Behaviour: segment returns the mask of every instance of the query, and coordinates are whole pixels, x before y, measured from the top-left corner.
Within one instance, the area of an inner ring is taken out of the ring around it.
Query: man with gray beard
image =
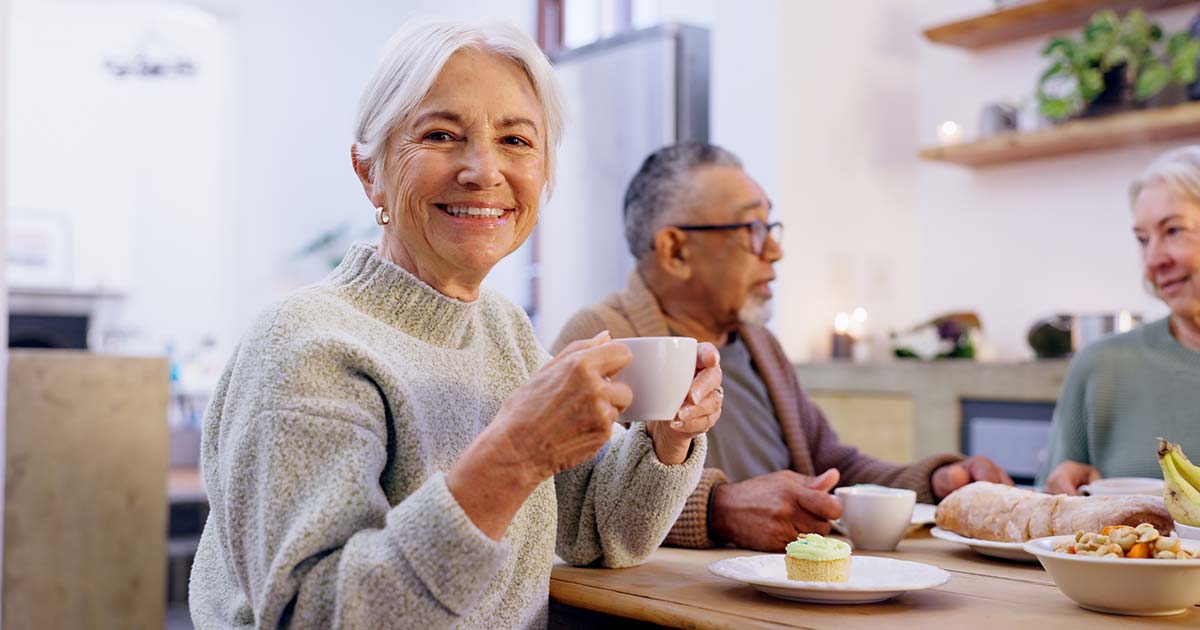
[[[801,533],[829,533],[831,520],[841,516],[841,504],[829,491],[836,486],[869,483],[914,489],[922,502],[934,502],[973,480],[1013,482],[988,458],[944,454],[906,465],[886,464],[840,442],[819,408],[806,397],[777,339],[763,326],[769,318],[773,264],[782,258],[782,224],[770,221],[771,203],[760,186],[744,171],[738,157],[719,147],[703,144],[681,144],[662,148],[648,157],[631,181],[625,195],[624,219],[626,239],[637,264],[625,290],[579,312],[568,321],[552,348],[553,353],[575,340],[589,338],[606,328],[614,338],[679,335],[712,342],[720,348],[724,391],[723,418],[710,432],[705,472],[665,542],[674,546],[707,547],[723,544],[778,553]]]

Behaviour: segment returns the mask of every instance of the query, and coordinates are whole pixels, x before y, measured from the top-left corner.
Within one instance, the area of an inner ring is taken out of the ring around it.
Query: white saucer
[[[1037,558],[1024,550],[1024,542],[999,542],[965,537],[953,532],[934,526],[930,532],[933,537],[950,542],[969,546],[972,550],[981,555],[1007,560],[1031,563],[1038,563]]]
[[[845,583],[791,581],[787,578],[784,554],[732,557],[712,563],[708,569],[718,576],[745,583],[762,592],[776,597],[800,602],[858,604],[884,601],[907,591],[926,589],[946,584],[951,577],[949,573],[937,567],[923,563],[868,556],[852,556],[849,580]]]
[[[916,503],[914,507],[911,519],[912,526],[922,526],[935,523],[936,506],[932,504],[922,503]]]

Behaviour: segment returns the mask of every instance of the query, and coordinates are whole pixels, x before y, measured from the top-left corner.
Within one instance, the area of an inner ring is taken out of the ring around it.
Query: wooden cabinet
[[[849,392],[824,391],[810,394],[811,399],[821,408],[842,442],[853,445],[864,453],[885,461],[900,463],[915,460],[914,438],[915,414],[914,403],[909,396],[882,394],[868,394]]]
[[[167,443],[166,408],[168,389],[167,359],[100,356],[83,352],[15,350],[9,352],[8,375],[4,531],[3,628],[160,629],[164,627]]]
[[[1065,360],[1049,360],[1003,364],[956,360],[926,362],[914,360],[862,365],[844,362],[798,364],[794,366],[802,388],[823,410],[842,441],[858,447],[868,454],[900,464],[943,452],[961,452],[963,445],[963,401],[1016,401],[1053,404],[1057,399],[1069,363]]]

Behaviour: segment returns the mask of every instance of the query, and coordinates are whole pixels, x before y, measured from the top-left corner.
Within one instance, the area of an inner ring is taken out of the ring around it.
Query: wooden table
[[[712,575],[706,567],[716,560],[754,553],[733,549],[699,550],[659,548],[643,566],[619,570],[572,567],[558,562],[553,569],[550,590],[554,606],[551,614],[571,616],[578,611],[583,619],[601,612],[611,624],[616,617],[665,626],[702,629],[863,628],[871,630],[949,628],[980,630],[992,628],[1040,629],[1049,627],[1128,628],[1200,627],[1200,607],[1177,616],[1152,618],[1110,615],[1083,610],[1058,590],[1040,565],[1015,563],[981,557],[961,546],[931,538],[925,529],[902,541],[896,553],[865,552],[861,553],[934,564],[950,572],[953,578],[942,587],[907,593],[883,603],[860,605],[828,605],[799,603],[772,598],[746,585]]]

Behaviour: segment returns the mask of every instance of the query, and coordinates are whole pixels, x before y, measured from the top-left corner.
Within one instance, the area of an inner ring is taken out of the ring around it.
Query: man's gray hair
[[[1163,181],[1175,192],[1194,201],[1200,201],[1200,146],[1192,145],[1169,151],[1159,157],[1130,184],[1130,203],[1136,202],[1136,198],[1143,188],[1157,181]]]
[[[654,249],[654,234],[675,217],[679,200],[686,196],[692,171],[704,166],[721,166],[743,168],[742,162],[731,152],[715,145],[696,143],[682,143],[661,148],[646,158],[628,186],[624,201],[624,220],[625,234],[629,248],[634,257],[639,259]]]

